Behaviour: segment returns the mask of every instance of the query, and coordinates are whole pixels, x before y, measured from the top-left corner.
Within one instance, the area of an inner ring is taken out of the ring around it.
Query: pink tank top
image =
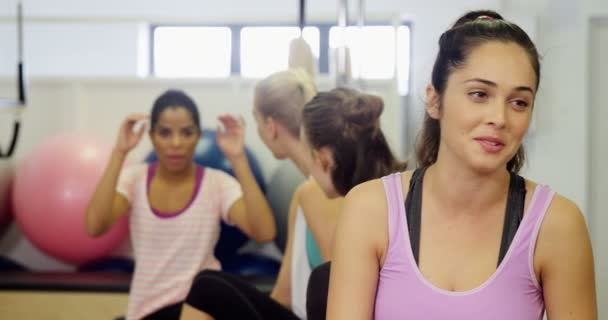
[[[462,320],[483,319],[506,320],[541,320],[544,313],[544,302],[542,289],[536,278],[533,266],[533,257],[536,241],[542,221],[554,194],[548,186],[537,186],[522,221],[504,258],[493,275],[477,288],[460,292],[452,292],[438,288],[426,280],[419,270],[412,253],[406,219],[401,174],[397,173],[382,178],[387,197],[389,242],[387,254],[379,275],[375,306],[375,319],[381,320],[404,319],[441,319]]]

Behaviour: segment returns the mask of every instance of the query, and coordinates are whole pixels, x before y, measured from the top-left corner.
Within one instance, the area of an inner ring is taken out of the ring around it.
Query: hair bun
[[[478,21],[500,21],[505,19],[501,15],[494,11],[490,10],[479,10],[477,11],[471,11],[467,13],[458,19],[452,28],[458,27],[466,23]]]
[[[344,114],[347,121],[362,128],[374,128],[378,126],[379,119],[384,109],[384,104],[382,99],[377,96],[369,94],[360,93],[353,99],[352,103],[346,105],[345,107],[349,110]]]

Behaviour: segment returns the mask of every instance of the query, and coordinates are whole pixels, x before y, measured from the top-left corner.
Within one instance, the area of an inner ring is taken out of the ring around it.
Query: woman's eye
[[[487,94],[485,92],[481,91],[476,91],[469,93],[469,97],[470,96],[476,99],[483,99],[487,97]]]
[[[512,102],[514,106],[520,109],[524,109],[528,107],[529,105],[529,103],[527,101],[523,100],[514,100]]]

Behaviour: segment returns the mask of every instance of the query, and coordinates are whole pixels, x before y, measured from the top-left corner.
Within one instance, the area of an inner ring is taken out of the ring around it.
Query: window
[[[289,45],[292,40],[300,36],[300,29],[297,27],[246,27],[241,30],[240,39],[240,52],[241,76],[249,78],[259,78],[264,77],[274,72],[286,69],[288,66]],[[319,58],[319,42],[320,36],[318,28],[314,27],[305,27],[303,31],[303,36],[310,46],[315,56]]]
[[[300,29],[295,26],[280,25],[274,26],[230,25],[226,26],[153,26],[152,49],[152,74],[162,77],[226,77],[230,75],[238,75],[248,78],[260,78],[288,67],[289,42],[300,35]],[[372,80],[396,80],[400,94],[406,95],[409,89],[411,30],[408,25],[367,25],[362,27],[352,26],[341,28],[331,24],[318,24],[305,27],[303,31],[303,37],[309,44],[318,62],[319,74],[326,74],[333,70],[335,49],[345,45],[350,47],[352,75],[355,79]]]
[[[155,27],[153,34],[153,74],[160,77],[225,77],[230,75],[231,71],[232,30],[228,27],[179,27]]]
[[[397,46],[396,50],[397,54],[396,59],[397,84],[398,90],[401,95],[406,95],[409,93],[410,79],[410,49],[411,40],[410,35],[410,30],[409,26],[399,26],[397,29]]]
[[[329,35],[329,45],[332,52],[338,47],[347,46],[350,50],[351,68],[353,78],[376,79],[390,79],[394,77],[396,66],[396,53],[395,28],[391,26],[366,26],[362,27],[350,26],[345,28],[335,27],[331,27]]]

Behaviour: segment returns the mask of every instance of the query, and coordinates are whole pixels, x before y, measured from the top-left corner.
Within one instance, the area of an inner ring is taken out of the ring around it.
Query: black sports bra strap
[[[525,181],[522,177],[514,173],[511,173],[505,216],[504,220],[502,237],[498,260],[498,266],[500,264],[506,254],[511,243],[523,218],[526,192]]]
[[[497,266],[501,264],[523,218],[526,192],[525,185],[525,180],[517,174],[511,173],[509,187],[503,230]],[[416,263],[419,264],[420,231],[421,226],[422,193],[423,179],[426,168],[415,170],[410,181],[409,190],[405,201],[406,215],[411,247]]]
[[[421,225],[422,186],[424,174],[427,168],[423,168],[421,169],[416,169],[411,177],[409,190],[405,201],[406,215],[410,241],[413,255],[417,264],[419,259],[420,233]]]

